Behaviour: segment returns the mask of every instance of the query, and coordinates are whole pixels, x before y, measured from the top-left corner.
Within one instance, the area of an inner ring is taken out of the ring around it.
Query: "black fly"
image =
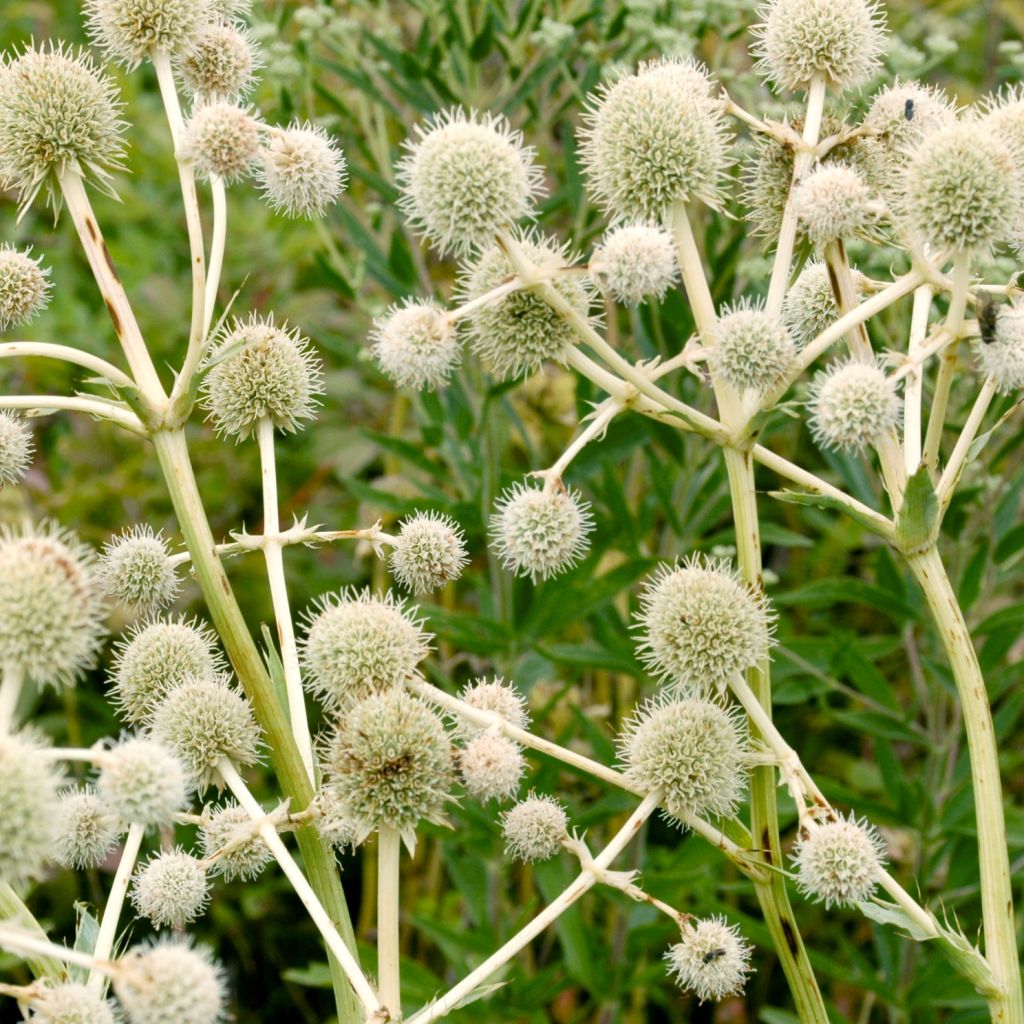
[[[904,112],[906,120],[909,121],[913,120],[915,110],[913,98],[907,98],[905,102]]]
[[[979,293],[977,315],[982,343],[991,344],[995,339],[995,335],[999,318],[999,305],[996,300],[984,293]]]
[[[704,954],[702,961],[705,965],[710,964],[726,955],[726,950],[720,947],[710,950]]]

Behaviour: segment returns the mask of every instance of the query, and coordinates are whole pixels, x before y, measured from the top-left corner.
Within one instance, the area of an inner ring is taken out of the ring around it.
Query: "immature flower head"
[[[97,70],[89,56],[61,45],[29,47],[19,54],[11,53],[0,59],[0,185],[17,191],[22,209],[28,206],[44,184],[55,202],[58,195],[57,178],[66,171],[73,171],[106,186],[110,171],[121,167],[124,150],[120,106],[112,79]]]
[[[502,831],[506,851],[514,860],[531,862],[547,860],[556,855],[562,847],[562,841],[568,837],[568,820],[565,810],[559,802],[551,797],[532,793],[525,799],[501,815]]]
[[[209,899],[209,885],[205,869],[201,863],[178,846],[177,848],[163,851],[151,858],[134,876],[130,897],[133,906],[139,915],[146,918],[158,929],[164,926],[180,928],[202,914]]]
[[[748,586],[727,563],[698,555],[672,566],[662,566],[647,583],[640,596],[640,612],[638,616],[642,655],[649,668],[673,684],[695,691],[724,687],[730,677],[756,666],[768,657],[773,641],[774,616],[764,595]]]
[[[171,940],[147,945],[134,946],[119,962],[119,970],[114,979],[114,990],[129,1019],[130,1024],[219,1024],[225,1017],[225,983],[223,970],[204,947],[193,948],[187,941]]]
[[[216,858],[210,869],[212,874],[221,876],[227,883],[237,878],[249,880],[258,876],[273,858],[271,852],[262,838],[254,832],[253,822],[246,810],[232,802],[209,813],[198,831],[204,858],[209,858],[223,850],[229,851]]]
[[[61,794],[58,812],[56,836],[53,849],[55,859],[64,867],[78,869],[98,867],[108,855],[116,839],[118,822],[109,808],[92,788],[69,790]]]
[[[796,349],[790,334],[781,323],[759,306],[742,301],[738,305],[724,310],[713,327],[709,363],[718,376],[740,392],[751,390],[760,394],[768,391],[791,371],[796,357]]]
[[[459,753],[459,765],[464,787],[469,795],[483,802],[493,799],[502,800],[509,799],[517,793],[525,767],[525,761],[520,746],[503,735],[496,729],[489,729],[470,739]]]
[[[828,267],[821,260],[807,264],[787,293],[782,307],[782,318],[798,349],[802,349],[836,321],[840,314],[831,283]],[[859,296],[863,286],[863,275],[854,272],[855,293]]]
[[[61,780],[55,762],[51,761],[33,735],[23,734],[0,735],[0,830],[0,881],[17,887],[30,878],[38,876],[51,854],[59,823],[59,802],[58,791]]]
[[[64,982],[54,985],[48,983],[39,995],[32,998],[31,1003],[32,1014],[29,1020],[34,1024],[115,1024],[116,1019],[111,1003],[99,994],[89,990],[86,985],[75,982]]]
[[[815,826],[802,833],[797,844],[794,858],[797,869],[797,884],[804,894],[827,905],[847,905],[868,900],[881,874],[884,845],[876,830],[866,822],[859,822],[852,817]]]
[[[104,590],[124,603],[144,611],[161,609],[172,603],[178,595],[180,583],[162,534],[154,532],[148,525],[132,527],[107,542],[101,554],[97,579]]]
[[[420,512],[403,522],[389,560],[390,569],[402,586],[416,594],[434,590],[459,577],[468,560],[464,536],[459,526],[448,516],[431,512]]]
[[[127,722],[135,724],[143,720],[169,691],[188,679],[211,676],[224,669],[224,661],[216,648],[214,635],[195,620],[162,618],[147,620],[133,627],[126,639],[116,644],[112,678],[119,714]]]
[[[295,123],[288,128],[271,130],[269,140],[262,151],[256,176],[265,197],[275,209],[289,216],[312,218],[322,216],[344,189],[347,179],[345,158],[332,139],[321,127],[308,122],[304,124]]]
[[[102,756],[97,784],[98,793],[123,826],[136,823],[148,826],[164,826],[171,823],[175,814],[184,809],[187,797],[186,769],[172,751],[154,739],[128,737]]]
[[[676,699],[663,696],[643,705],[634,717],[626,723],[618,742],[619,754],[630,782],[647,791],[659,788],[664,792],[666,810],[674,817],[714,815],[723,817],[733,812],[744,790],[747,772],[746,763],[747,748],[745,736],[738,717],[716,701],[698,698]]]
[[[454,109],[438,115],[416,129],[416,137],[406,143],[406,153],[397,166],[397,180],[403,195],[398,203],[414,228],[443,255],[451,253],[461,256],[492,243],[497,232],[508,228],[533,211],[533,199],[541,190],[542,171],[534,163],[534,149],[523,145],[521,133],[512,130],[505,118]]]
[[[71,534],[46,525],[39,527],[26,526],[20,531],[4,528],[0,533],[0,577],[5,583],[0,589],[0,663],[15,667],[38,685],[73,685],[80,674],[94,664],[103,639],[105,604],[96,582],[92,553]]]
[[[250,33],[235,24],[210,22],[203,27],[186,50],[180,53],[176,62],[179,74],[188,92],[195,98],[230,100],[244,97],[254,85],[254,73],[261,63],[255,42]]]
[[[397,829],[410,849],[415,843],[415,830],[421,818],[436,823],[444,822],[444,808],[454,777],[451,745],[441,720],[427,705],[398,688],[370,696],[356,705],[338,722],[337,730],[328,743],[327,757],[333,787],[343,815],[354,823],[359,843],[372,831],[384,826]]]
[[[333,848],[339,851],[349,848],[353,849],[360,843],[359,824],[346,813],[343,795],[331,785],[322,785],[316,796],[314,803],[315,814],[314,825],[321,837]]]
[[[703,67],[692,61],[663,60],[642,64],[637,72],[601,89],[586,114],[581,153],[590,191],[600,206],[615,218],[660,222],[674,202],[688,202],[698,199],[715,206],[720,198],[720,182],[728,163],[729,138],[721,102],[711,97],[709,80]]]
[[[999,309],[993,338],[989,343],[979,342],[974,345],[974,353],[977,367],[982,376],[993,377],[998,394],[1009,394],[1024,388],[1024,306],[1006,306]]]
[[[883,369],[875,363],[849,361],[834,364],[824,372],[817,375],[812,385],[810,426],[812,434],[819,445],[826,448],[855,452],[862,451],[898,425],[900,417],[900,404],[895,385],[889,381]]]
[[[530,717],[527,708],[525,699],[512,683],[506,683],[503,678],[496,677],[492,679],[478,678],[463,688],[459,694],[460,699],[474,708],[496,714],[516,728],[525,729],[529,724]],[[457,731],[463,738],[470,738],[483,732],[484,728],[460,717],[456,724]]]
[[[453,371],[461,361],[461,347],[454,325],[445,312],[432,300],[407,299],[403,304],[392,306],[384,316],[375,319],[371,336],[373,354],[383,373],[398,387],[420,390],[433,390],[447,384]]]
[[[869,208],[870,194],[863,178],[853,167],[840,163],[828,163],[820,166],[797,185],[793,193],[794,207],[807,237],[819,248],[830,242],[862,232],[868,227],[871,217]]]
[[[827,0],[769,0],[757,10],[762,22],[753,29],[757,40],[752,52],[759,58],[758,67],[768,79],[781,89],[793,91],[806,88],[815,76],[822,75],[831,88],[844,89],[862,84],[879,66],[885,43],[884,19],[876,0],[852,0],[837,5]]]
[[[428,655],[430,635],[424,631],[414,609],[406,609],[402,599],[395,599],[391,593],[376,597],[368,590],[350,589],[322,597],[308,614],[308,632],[300,647],[307,685],[331,710],[344,708],[373,694],[399,686],[407,679],[417,675],[419,663]]]
[[[562,489],[547,490],[517,483],[500,497],[490,523],[492,542],[506,568],[518,575],[528,575],[535,583],[537,578],[546,579],[572,568],[585,554],[589,546],[588,535],[594,527],[588,504],[574,491]]]
[[[195,40],[211,15],[207,0],[86,0],[85,9],[90,36],[107,58],[133,68],[157,50],[173,54],[187,49]]]
[[[0,330],[29,323],[48,303],[51,287],[49,280],[50,270],[41,265],[41,257],[34,259],[30,256],[30,249],[19,250],[8,244],[0,244]],[[1,65],[0,73],[4,73]]]
[[[180,155],[193,162],[198,177],[205,179],[215,175],[229,182],[240,180],[248,175],[259,158],[260,148],[259,126],[245,107],[221,101],[205,103],[195,109],[185,127],[179,146]]]
[[[742,994],[750,968],[751,947],[740,934],[737,926],[729,926],[723,916],[697,920],[686,925],[680,942],[671,946],[665,955],[669,971],[681,988],[694,994],[702,1002]]]
[[[228,676],[198,677],[183,682],[169,692],[152,712],[149,724],[154,738],[163,743],[181,759],[201,789],[217,778],[216,766],[221,757],[226,757],[237,765],[248,765],[257,761],[260,733],[247,698],[229,684]]]
[[[528,289],[518,289],[473,311],[468,320],[471,347],[498,380],[511,379],[537,372],[546,361],[564,362],[569,350],[578,340],[575,329],[539,295]],[[484,251],[469,268],[460,288],[463,301],[475,300],[515,277],[514,267],[502,250],[495,246]],[[554,240],[546,237],[525,236],[519,241],[525,256],[543,272],[570,265],[575,259]],[[590,295],[586,283],[579,275],[559,275],[550,280],[551,285],[584,319],[589,315]]]
[[[635,305],[652,296],[661,299],[679,276],[674,244],[671,235],[661,227],[644,224],[631,224],[617,227],[607,233],[591,259],[590,272],[595,281],[617,301],[624,304]]]
[[[20,481],[24,476],[30,464],[34,446],[31,432],[19,415],[6,410],[0,410],[0,487]]]
[[[307,420],[313,417],[323,387],[321,366],[308,341],[295,329],[276,325],[272,317],[261,318],[254,314],[247,320],[235,319],[213,350],[202,385],[203,403],[219,432],[241,440],[254,433],[261,419],[269,418],[275,427],[286,432],[296,431]]]

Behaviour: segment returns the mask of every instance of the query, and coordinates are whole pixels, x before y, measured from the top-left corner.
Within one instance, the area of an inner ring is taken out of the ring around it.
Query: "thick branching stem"
[[[92,354],[69,346],[40,342],[15,341],[0,344],[0,358],[37,357],[59,360],[80,366],[100,375],[112,384],[121,387],[134,388],[134,382],[121,370],[99,357]]]
[[[919,359],[921,346],[926,336],[932,299],[932,288],[924,284],[915,291],[908,345],[908,355],[913,367],[905,386],[904,399],[904,437],[905,471],[909,478],[916,471],[922,458],[921,417],[924,368],[922,364],[913,362]]]
[[[377,903],[378,907],[377,924],[378,970],[381,1003],[387,1010],[392,1021],[400,1021],[402,1014],[401,998],[399,909],[401,836],[397,829],[383,826],[378,833]]]
[[[984,382],[936,487],[942,512],[948,507],[967,462],[979,430],[997,390],[996,382],[989,376]]]

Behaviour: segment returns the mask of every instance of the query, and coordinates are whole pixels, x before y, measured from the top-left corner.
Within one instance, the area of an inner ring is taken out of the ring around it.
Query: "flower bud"
[[[17,414],[6,410],[0,410],[0,487],[20,481],[24,476],[30,464],[34,447],[31,431]]]
[[[464,535],[456,522],[445,515],[430,512],[416,514],[403,522],[389,561],[390,569],[402,586],[415,593],[423,593],[435,590],[458,577],[468,562]]]
[[[179,928],[193,921],[204,912],[209,896],[209,885],[205,869],[200,862],[179,847],[163,851],[151,858],[134,876],[130,899],[137,913],[149,920],[157,930],[164,926]]]
[[[119,969],[114,978],[114,990],[129,1019],[129,1024],[217,1024],[224,1019],[225,983],[223,970],[205,947],[193,948],[188,942],[177,939],[132,947],[118,963]]]
[[[591,259],[590,272],[595,282],[618,302],[635,306],[651,296],[661,300],[679,276],[674,243],[670,234],[662,228],[645,224],[622,225],[607,233]]]
[[[185,769],[177,757],[164,745],[152,739],[129,737],[102,755],[97,785],[99,795],[124,827],[136,823],[149,827],[169,825],[186,804],[187,790]]]
[[[64,867],[75,869],[96,868],[105,860],[115,842],[118,822],[108,807],[92,788],[73,789],[61,794],[57,822],[57,835],[54,845],[54,857]]]
[[[344,189],[347,179],[345,158],[332,140],[322,128],[307,122],[303,125],[296,123],[285,129],[271,129],[269,140],[261,153],[261,161],[256,172],[256,177],[265,197],[274,209],[291,217],[312,218],[322,216]]]
[[[260,65],[256,44],[249,32],[233,24],[211,23],[204,26],[188,48],[177,57],[177,70],[188,92],[196,99],[236,100],[246,95],[254,85],[254,72]]]
[[[215,175],[228,183],[240,180],[248,175],[259,158],[260,147],[259,126],[247,110],[241,106],[221,101],[206,102],[194,110],[183,131],[179,147],[179,155],[193,163],[198,176],[203,180]]]
[[[220,851],[232,847],[229,852],[218,857],[210,867],[211,873],[221,876],[227,883],[237,878],[247,880],[255,879],[274,858],[264,840],[253,832],[253,822],[246,810],[234,803],[230,803],[221,808],[215,809],[200,827],[199,836],[204,856],[208,859]]]
[[[895,385],[889,381],[884,371],[877,364],[849,361],[834,364],[824,372],[817,375],[812,383],[810,409],[810,429],[817,443],[824,448],[855,452],[862,451],[899,425],[901,409]]]
[[[108,541],[101,554],[97,579],[104,591],[128,605],[144,611],[161,609],[172,603],[178,595],[180,583],[161,533],[156,533],[147,525],[133,527]]]
[[[750,968],[751,948],[739,933],[738,927],[728,925],[724,917],[712,917],[698,920],[684,925],[681,941],[669,948],[665,955],[669,971],[681,988],[696,995],[700,1002],[713,1001],[742,994]]]
[[[431,300],[407,300],[404,304],[392,306],[383,317],[375,318],[371,335],[373,354],[382,372],[398,387],[416,390],[433,390],[445,386],[461,359],[461,347],[454,325],[443,310]]]
[[[763,395],[781,381],[792,370],[796,356],[795,346],[786,328],[762,308],[742,301],[737,305],[723,310],[712,331],[709,364],[716,375],[741,393],[748,390]]]
[[[525,729],[529,724],[529,716],[524,696],[510,683],[506,683],[500,676],[489,680],[482,677],[476,679],[460,691],[459,698],[473,708],[494,713],[516,728]],[[464,738],[470,738],[482,732],[484,728],[460,717],[456,725],[457,733]]]
[[[832,904],[847,905],[868,901],[882,871],[883,843],[876,830],[866,822],[859,822],[851,817],[813,826],[802,832],[797,844],[794,859],[797,869],[797,883],[803,893],[817,901],[824,901],[828,909]]]
[[[4,242],[0,247],[0,330],[6,330],[11,327],[27,324],[48,304],[51,287],[49,280],[50,270],[41,266],[41,257],[34,259],[30,256],[30,249],[19,250]]]
[[[528,798],[501,814],[502,833],[506,846],[506,853],[516,861],[532,862],[547,860],[556,855],[562,847],[562,841],[568,837],[568,820],[564,808],[552,797],[531,793]]]
[[[501,801],[513,797],[518,791],[521,779],[525,769],[525,762],[520,746],[501,734],[497,729],[489,729],[472,738],[459,753],[459,763],[464,787],[469,795],[483,802],[493,799]]]

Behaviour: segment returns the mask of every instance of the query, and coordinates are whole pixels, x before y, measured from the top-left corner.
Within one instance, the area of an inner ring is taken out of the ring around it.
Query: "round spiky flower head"
[[[230,803],[221,808],[215,809],[205,819],[198,832],[204,856],[208,859],[224,849],[229,851],[217,857],[210,868],[212,874],[221,876],[227,883],[237,878],[249,880],[258,876],[273,858],[264,840],[253,832],[253,823],[247,811],[236,804]]]
[[[493,242],[496,233],[510,227],[533,211],[533,198],[541,191],[542,171],[534,162],[535,150],[523,145],[522,134],[512,130],[505,118],[456,109],[439,114],[416,129],[416,137],[406,142],[406,153],[397,166],[397,181],[403,195],[398,203],[415,230],[442,254],[462,255]]]
[[[475,309],[467,318],[471,346],[494,377],[500,380],[512,379],[539,371],[545,361],[564,362],[569,350],[578,341],[575,329],[540,296],[527,289],[518,289],[503,297]],[[512,263],[498,246],[485,250],[469,268],[460,286],[460,297],[467,302],[476,300],[516,276]],[[573,264],[576,260],[565,248],[549,237],[524,236],[518,241],[525,256],[544,273]],[[557,275],[550,280],[551,286],[584,318],[588,317],[591,293],[581,275]]]
[[[398,387],[420,390],[433,390],[446,385],[461,359],[461,347],[454,324],[443,310],[432,300],[407,299],[403,304],[392,306],[384,316],[375,319],[371,336],[373,354],[383,373]]]
[[[696,691],[724,687],[731,676],[749,669],[766,660],[773,644],[774,616],[764,595],[745,584],[727,562],[696,555],[679,564],[661,566],[641,592],[638,625],[641,635],[640,651],[647,666],[672,684]]]
[[[33,996],[30,1003],[32,1012],[29,1021],[33,1024],[115,1024],[116,1019],[111,1003],[99,994],[91,991],[86,985],[75,982],[65,982],[55,985],[47,984],[38,996]]]
[[[846,238],[864,231],[871,222],[870,195],[867,184],[857,170],[843,163],[829,163],[820,166],[797,185],[793,193],[793,204],[803,230],[814,245],[820,248],[833,241]]]
[[[275,209],[289,216],[311,218],[322,216],[344,189],[347,179],[345,158],[329,135],[320,127],[308,122],[304,124],[294,123],[286,129],[271,129],[269,139],[262,152],[256,176],[265,197]]]
[[[742,300],[738,305],[723,310],[713,329],[708,363],[717,375],[741,393],[747,390],[765,394],[792,370],[796,355],[795,345],[786,328],[760,306]]]
[[[753,30],[756,40],[752,53],[759,58],[757,65],[767,79],[781,89],[793,91],[806,88],[815,76],[821,75],[830,87],[841,90],[861,84],[878,68],[885,44],[884,20],[877,0],[852,0],[839,4],[826,0],[769,0],[757,10],[761,21]]]
[[[134,875],[130,899],[137,913],[149,920],[157,930],[164,926],[179,928],[201,916],[209,899],[209,885],[205,867],[180,847],[157,853]]]
[[[635,74],[627,75],[599,91],[585,115],[586,127],[582,134],[581,157],[592,194],[600,206],[614,218],[660,222],[674,203],[699,199],[715,207],[719,201],[721,178],[727,166],[730,138],[726,130],[722,103],[710,96],[710,83],[703,67],[692,61],[663,60],[642,64]]]
[[[464,787],[469,795],[483,802],[493,799],[501,801],[511,798],[517,793],[525,767],[525,761],[520,746],[503,735],[496,729],[489,729],[472,738],[459,753],[459,765]]]
[[[209,19],[210,13],[206,0],[86,0],[85,9],[89,34],[108,59],[121,63],[131,70],[156,50],[175,54],[187,49],[195,40]]]
[[[664,790],[666,811],[677,818],[708,815],[725,816],[733,812],[743,792],[747,775],[745,734],[737,716],[716,701],[693,698],[676,700],[664,695],[645,703],[625,725],[618,741],[619,756],[629,781],[646,791]]]
[[[679,276],[673,240],[670,234],[661,227],[644,224],[631,224],[617,227],[606,234],[590,261],[590,274],[597,284],[618,302],[629,305],[637,305],[649,297],[662,298]]]
[[[44,185],[56,206],[60,194],[56,179],[66,171],[74,171],[106,187],[111,169],[121,169],[124,150],[119,101],[111,78],[97,70],[89,56],[59,44],[32,48],[0,58],[0,186],[17,190],[21,207],[26,208]]]
[[[1001,137],[982,121],[959,122],[929,133],[908,162],[904,180],[903,212],[912,229],[926,242],[935,248],[986,251],[1010,235],[1021,213],[1021,182],[1016,174],[1011,151]]]
[[[303,421],[312,418],[323,388],[321,366],[308,341],[301,337],[298,330],[276,325],[272,317],[261,318],[254,314],[247,320],[235,319],[213,350],[202,385],[203,403],[218,431],[241,440],[254,433],[261,419],[269,418],[277,429],[289,432],[298,430]]]
[[[38,876],[51,853],[59,822],[59,802],[58,791],[61,780],[56,767],[34,735],[23,733],[0,735],[0,877],[1,881],[17,887],[30,878]]]
[[[421,701],[398,688],[368,697],[353,707],[340,721],[328,744],[327,759],[332,776],[331,784],[337,796],[342,814],[353,823],[358,843],[372,831],[386,826],[398,830],[408,848],[415,844],[415,829],[421,819],[441,824],[453,780],[452,748],[441,719]]]
[[[176,63],[180,77],[189,93],[194,97],[230,100],[245,96],[254,85],[254,73],[261,63],[255,41],[249,32],[235,24],[211,22],[203,27],[187,49],[178,55]]]
[[[815,826],[801,832],[794,855],[798,886],[804,894],[827,905],[847,905],[868,900],[881,874],[884,845],[876,830],[865,821],[859,822],[852,816]]]
[[[457,523],[448,516],[432,512],[421,512],[403,521],[389,560],[391,570],[402,586],[416,594],[434,590],[459,577],[468,560],[463,533]]]
[[[307,687],[331,709],[342,709],[373,694],[401,685],[403,681],[418,674],[417,666],[428,654],[431,635],[425,632],[414,608],[406,610],[404,600],[394,598],[391,592],[375,597],[368,588],[361,591],[350,589],[322,597],[307,614],[308,632],[300,647]]]
[[[193,163],[198,176],[203,180],[215,175],[230,183],[246,177],[257,162],[260,152],[259,126],[247,109],[238,105],[221,101],[206,102],[194,110],[185,126],[179,145],[179,154]]]
[[[835,322],[839,317],[839,310],[832,287],[828,269],[823,261],[815,261],[807,264],[787,293],[782,307],[782,318],[798,349],[802,349]],[[857,296],[861,294],[864,278],[860,273],[854,272],[854,286]]]
[[[115,815],[122,826],[136,823],[148,826],[163,826],[171,823],[175,814],[185,807],[187,796],[186,774],[183,764],[167,747],[153,739],[129,737],[102,755],[97,783],[98,794]]]
[[[810,429],[817,443],[826,448],[855,452],[862,451],[898,425],[900,418],[900,404],[895,385],[889,381],[883,369],[875,363],[865,363],[854,360],[835,364],[816,376],[812,384],[810,407]]]
[[[499,498],[490,522],[492,545],[497,551],[505,567],[518,575],[528,576],[533,580],[550,578],[573,567],[585,554],[589,547],[588,535],[594,527],[588,504],[576,492],[562,488],[549,490],[516,483]]]
[[[95,579],[92,553],[71,534],[45,524],[40,527],[25,526],[21,531],[4,528],[0,533],[0,579],[5,580],[0,592],[0,663],[16,668],[38,685],[73,685],[79,675],[94,664],[104,635],[105,604]]]
[[[133,527],[108,541],[101,554],[97,580],[107,593],[128,605],[144,611],[161,609],[172,603],[178,595],[180,583],[161,532],[156,533],[147,525]]]
[[[990,343],[980,342],[974,345],[974,351],[977,368],[982,375],[993,378],[998,394],[1009,394],[1024,388],[1024,306],[1008,306],[998,310],[994,335]]]
[[[57,823],[57,834],[53,850],[55,858],[61,865],[73,869],[94,868],[99,866],[109,853],[116,839],[118,822],[108,807],[92,788],[70,790],[61,794]]]
[[[0,247],[0,330],[30,322],[47,304],[51,287],[49,280],[50,270],[41,266],[41,257],[34,259],[30,256],[30,249],[19,250],[4,242]]]
[[[19,415],[6,410],[0,410],[0,487],[20,481],[24,476],[30,464],[34,446],[31,432]]]
[[[316,812],[314,824],[321,837],[335,850],[341,851],[347,848],[355,848],[360,842],[358,825],[345,813],[343,798],[332,785],[323,785],[318,792],[313,805]]]
[[[223,970],[205,947],[194,948],[186,941],[175,939],[132,947],[118,962],[119,969],[114,978],[114,990],[132,1024],[219,1024],[225,1017],[225,983]]]
[[[750,968],[751,947],[740,934],[737,926],[729,926],[724,917],[712,917],[685,924],[680,942],[671,946],[665,954],[669,972],[681,988],[696,995],[700,1002],[711,1001],[742,994]]]
[[[538,795],[531,792],[527,799],[519,803],[501,815],[502,832],[506,851],[514,860],[529,862],[548,860],[561,850],[563,840],[568,837],[568,822],[566,811],[558,801],[548,795]]]
[[[218,778],[216,767],[221,757],[227,757],[236,765],[252,765],[258,758],[260,732],[247,699],[229,683],[229,677],[222,675],[187,680],[171,690],[153,710],[149,723],[154,738],[163,743],[181,759],[200,788],[204,788]]]
[[[489,680],[482,677],[474,680],[460,691],[459,698],[473,708],[494,713],[516,728],[525,729],[530,723],[525,699],[514,685],[497,676]],[[457,733],[464,738],[471,738],[481,733],[485,728],[460,717],[456,724]]]

